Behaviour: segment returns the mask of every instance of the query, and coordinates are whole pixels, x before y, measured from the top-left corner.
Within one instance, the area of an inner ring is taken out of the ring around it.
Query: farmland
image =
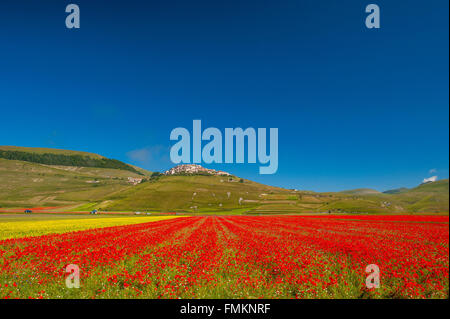
[[[318,216],[236,216],[186,217],[70,232],[70,226],[65,233],[0,240],[0,297],[5,298],[305,298],[449,298],[449,216],[371,215],[359,215],[347,216],[323,215]],[[65,284],[65,266],[76,263],[80,269],[80,288],[67,288]],[[380,288],[367,289],[365,268],[368,264],[376,264],[380,270]]]
[[[173,216],[156,216],[134,217],[90,217],[76,218],[77,215],[67,216],[67,218],[51,218],[50,220],[47,218],[36,218],[33,216],[23,216],[20,218],[2,218],[0,214],[0,240],[4,239],[37,236],[53,233],[64,233],[70,231],[77,231],[98,228],[149,222],[174,218]]]

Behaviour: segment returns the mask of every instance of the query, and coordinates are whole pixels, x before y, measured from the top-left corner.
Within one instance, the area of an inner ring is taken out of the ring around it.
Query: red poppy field
[[[0,240],[0,298],[449,298],[449,216],[325,216],[238,216],[184,217],[153,222],[23,238]],[[75,264],[80,268],[80,288],[67,288],[65,266]],[[380,287],[368,289],[366,285],[366,267],[369,263],[379,266]]]

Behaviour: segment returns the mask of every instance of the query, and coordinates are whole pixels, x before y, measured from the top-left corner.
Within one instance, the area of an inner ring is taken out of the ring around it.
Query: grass
[[[74,212],[78,212],[91,211],[98,208],[99,206],[99,202],[91,202],[93,203],[88,203],[80,205],[70,209],[69,211]]]

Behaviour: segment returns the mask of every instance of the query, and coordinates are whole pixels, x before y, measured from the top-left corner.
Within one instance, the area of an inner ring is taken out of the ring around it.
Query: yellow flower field
[[[170,219],[181,217],[179,216],[154,216],[134,217],[122,217],[100,218],[84,218],[70,219],[29,221],[0,222],[0,240],[15,238],[38,236],[53,233],[61,233],[98,228],[144,223]]]

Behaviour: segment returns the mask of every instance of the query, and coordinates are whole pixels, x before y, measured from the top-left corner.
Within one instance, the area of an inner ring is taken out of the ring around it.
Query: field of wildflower
[[[234,216],[184,217],[134,224],[22,238],[8,238],[0,241],[0,298],[449,298],[449,216],[338,216],[321,216]],[[366,266],[376,264],[380,271],[380,287],[370,289],[366,287]],[[80,288],[66,287],[67,264],[76,264],[80,270]]]
[[[60,233],[106,227],[125,225],[141,223],[176,218],[175,216],[147,216],[143,217],[121,217],[99,218],[86,218],[46,220],[32,220],[0,221],[0,240],[11,238],[16,238],[37,236],[54,233]]]

